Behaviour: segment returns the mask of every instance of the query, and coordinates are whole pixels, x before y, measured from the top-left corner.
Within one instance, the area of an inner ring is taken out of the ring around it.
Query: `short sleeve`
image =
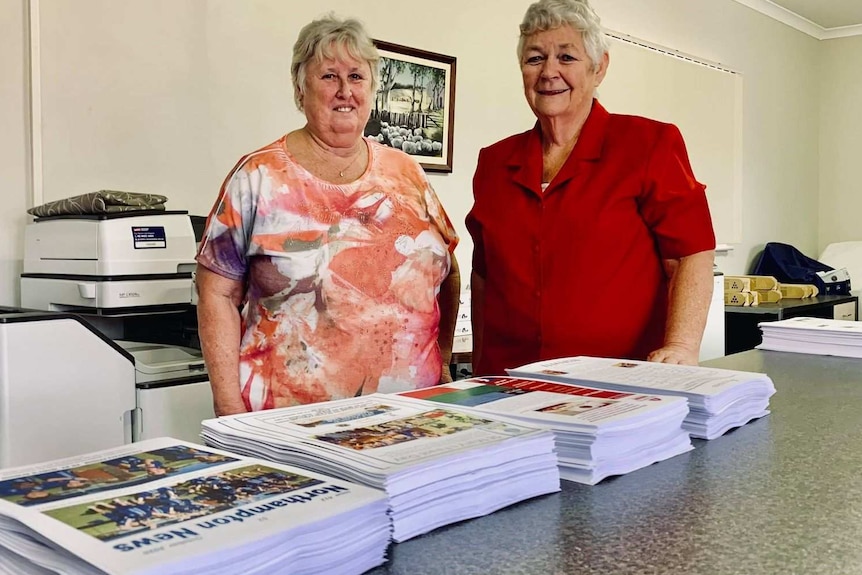
[[[208,217],[206,227],[196,259],[199,264],[218,274],[231,279],[240,280],[245,279],[248,269],[248,257],[249,229],[253,222],[255,199],[255,181],[260,179],[256,171],[250,174],[244,168],[245,158],[234,169],[223,184],[218,198]]]
[[[425,176],[425,181],[424,202],[428,211],[428,216],[438,230],[441,236],[447,245],[448,253],[453,253],[459,241],[459,237],[433,188]]]
[[[715,238],[705,192],[706,187],[695,179],[682,135],[676,126],[663,124],[649,159],[640,206],[642,217],[653,233],[662,259],[675,259],[715,248]]]

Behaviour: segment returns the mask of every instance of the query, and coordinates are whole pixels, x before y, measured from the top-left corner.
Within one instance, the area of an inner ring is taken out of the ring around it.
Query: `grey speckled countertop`
[[[387,564],[368,573],[375,575],[490,574],[559,575],[601,574],[806,575],[862,574],[862,360],[753,350],[705,363],[710,366],[764,372],[772,376],[778,391],[771,401],[772,414],[712,441],[695,440],[695,450],[635,472],[606,480],[593,487],[563,481],[563,491],[519,504],[482,518],[463,522],[391,547]]]

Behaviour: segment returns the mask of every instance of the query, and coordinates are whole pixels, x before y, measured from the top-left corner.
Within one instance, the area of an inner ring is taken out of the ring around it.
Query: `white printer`
[[[2,326],[10,337],[25,326],[31,337],[30,354],[26,359],[31,371],[41,371],[40,362],[50,362],[62,373],[90,372],[87,386],[79,394],[63,387],[68,409],[51,412],[50,421],[31,420],[28,425],[49,427],[57,433],[49,450],[32,444],[26,452],[8,446],[5,452],[17,455],[4,458],[4,441],[0,439],[0,468],[113,446],[122,443],[166,435],[199,442],[200,421],[214,416],[209,382],[197,339],[193,278],[196,234],[188,213],[169,211],[47,217],[26,225],[24,270],[21,276],[21,315],[10,314]],[[53,387],[68,385],[54,372],[50,381],[11,375],[0,381],[0,438],[16,434],[6,427],[13,421],[3,411],[3,397],[13,402],[26,395],[33,395],[33,385],[39,385],[39,395],[51,395]],[[81,429],[76,420],[85,410],[89,419],[101,417],[110,422],[122,421],[121,434],[104,432],[107,426],[95,421]],[[67,324],[63,338],[48,337],[49,333],[57,331],[61,317]],[[100,374],[101,365],[117,363],[121,359],[129,369],[112,368]],[[0,349],[0,373],[5,364],[22,359],[5,357]],[[134,400],[117,403],[104,398],[129,398]],[[29,310],[57,312],[28,315]],[[63,433],[74,426],[78,430],[75,435]]]
[[[38,219],[26,226],[24,270],[21,276],[22,306],[53,311],[79,311],[104,315],[126,315],[139,312],[139,308],[170,311],[192,304],[193,285],[191,280],[195,265],[195,237],[190,218],[186,212],[154,212],[143,215],[139,212],[78,216],[58,216]]]
[[[136,408],[135,371],[132,357],[79,317],[69,314],[23,311],[17,308],[3,308],[0,312],[0,468],[29,464],[51,459],[66,457],[119,445],[130,440],[132,414]]]

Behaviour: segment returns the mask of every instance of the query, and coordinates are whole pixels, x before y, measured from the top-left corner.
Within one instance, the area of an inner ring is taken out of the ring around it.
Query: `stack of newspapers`
[[[593,485],[609,476],[624,474],[688,451],[692,449],[689,433],[680,427],[689,410],[686,399],[679,397],[613,391],[514,377],[476,377],[443,385],[399,394],[405,396],[489,414],[503,415],[521,422],[550,429],[555,433],[560,472],[562,479]]]
[[[756,348],[767,350],[858,358],[862,358],[862,322],[808,317],[797,317],[773,322],[763,322],[759,324],[763,337],[762,343]]]
[[[766,374],[704,367],[667,364],[630,360],[588,357],[581,356],[536,362],[508,371],[509,375],[534,378],[578,385],[586,385],[611,390],[681,396],[688,399],[689,412],[682,426],[696,438],[712,439],[769,413],[769,398],[776,392],[772,381]]]
[[[385,493],[294,467],[239,456],[169,438],[160,438],[100,452],[0,472],[0,573],[20,575],[69,574],[201,575],[230,574],[360,574],[384,562],[391,529]]]
[[[484,515],[522,500],[559,490],[560,481],[552,433],[495,418],[391,395],[373,394],[348,399],[232,416],[204,421],[202,435],[206,442],[229,450],[295,465],[385,490],[389,498],[394,540],[400,542],[447,524]]]

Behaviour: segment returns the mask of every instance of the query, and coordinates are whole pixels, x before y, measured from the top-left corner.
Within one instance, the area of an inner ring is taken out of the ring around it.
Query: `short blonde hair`
[[[302,100],[306,77],[306,67],[310,62],[339,57],[346,55],[369,63],[371,74],[371,85],[372,95],[377,91],[379,54],[361,22],[353,18],[341,19],[331,13],[313,21],[302,28],[293,49],[291,72],[294,90],[294,99],[299,110],[303,111]]]
[[[581,33],[587,54],[591,60],[593,68],[597,66],[608,51],[609,46],[601,27],[600,19],[587,0],[540,0],[529,6],[520,26],[520,36],[517,51],[519,60],[523,59],[526,38],[535,33],[554,29],[567,25]]]

